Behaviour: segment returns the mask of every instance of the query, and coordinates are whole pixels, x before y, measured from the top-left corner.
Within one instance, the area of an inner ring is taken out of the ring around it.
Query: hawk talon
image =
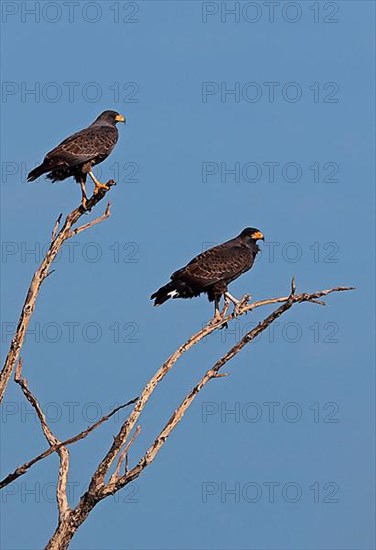
[[[237,318],[241,313],[240,303],[234,306],[233,313],[234,318]]]
[[[95,186],[93,193],[96,194],[101,191],[104,190],[109,190],[110,188],[107,184],[97,183]]]
[[[245,294],[237,304],[235,304],[233,312],[234,316],[235,317],[239,316],[242,312],[241,310],[247,305],[251,297],[251,295]]]
[[[220,316],[215,315],[209,322],[208,325],[211,326],[217,325],[218,323],[223,321],[223,320],[222,316],[218,315]]]
[[[247,294],[245,294],[241,299],[240,303],[245,306],[247,305],[251,298],[251,295]]]

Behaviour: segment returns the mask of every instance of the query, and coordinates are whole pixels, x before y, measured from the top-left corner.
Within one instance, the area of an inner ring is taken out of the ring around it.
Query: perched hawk
[[[124,116],[114,111],[108,110],[102,113],[91,125],[67,138],[45,156],[43,163],[31,171],[28,175],[27,181],[33,181],[43,174],[47,173],[47,178],[53,181],[61,181],[71,176],[80,184],[82,193],[82,203],[85,208],[87,199],[85,184],[88,173],[95,185],[94,194],[101,189],[108,189],[108,186],[98,181],[91,170],[93,166],[102,162],[109,156],[117,142],[118,138],[117,122],[125,122]]]
[[[173,273],[170,277],[171,281],[150,296],[154,300],[154,305],[159,305],[171,298],[192,298],[206,292],[209,301],[215,301],[215,319],[220,318],[219,307],[220,298],[224,294],[226,301],[231,300],[236,306],[240,302],[228,292],[227,286],[241,275],[252,267],[256,256],[260,249],[257,244],[257,240],[264,239],[262,232],[255,228],[246,228],[235,238],[212,248],[198,255],[184,267]]]

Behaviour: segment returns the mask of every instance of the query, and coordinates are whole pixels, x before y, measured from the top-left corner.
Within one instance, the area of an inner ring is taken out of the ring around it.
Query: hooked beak
[[[262,232],[260,231],[258,231],[252,234],[252,238],[255,240],[264,240],[264,236]]]
[[[126,120],[124,116],[120,114],[118,114],[117,116],[116,114],[115,121],[117,122],[121,122],[125,123]]]

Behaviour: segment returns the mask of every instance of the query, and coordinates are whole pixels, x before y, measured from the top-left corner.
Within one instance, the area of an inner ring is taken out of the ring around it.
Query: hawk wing
[[[46,155],[45,161],[51,161],[57,159],[69,167],[73,167],[84,163],[99,157],[103,159],[109,155],[116,144],[118,136],[116,128],[108,127],[90,127],[74,134],[63,141]]]
[[[172,274],[171,279],[175,280],[179,279],[194,283],[200,283],[204,287],[209,286],[220,281],[230,281],[235,279],[252,266],[253,259],[248,248],[239,244],[235,244],[231,246],[226,246],[220,245],[202,253],[196,257],[183,268]]]

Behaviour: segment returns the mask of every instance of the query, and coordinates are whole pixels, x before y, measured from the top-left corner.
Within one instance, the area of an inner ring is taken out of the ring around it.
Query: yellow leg
[[[244,295],[241,300],[238,300],[227,291],[224,296],[231,301],[234,305],[234,315],[236,316],[240,313],[242,309],[248,302],[251,297],[250,295]]]
[[[223,319],[227,311],[228,307],[228,304],[225,300],[225,306],[222,312],[221,312],[219,308],[220,298],[215,298],[214,303],[214,316],[209,323],[209,325],[215,325],[219,322],[224,320]],[[221,329],[226,328],[228,327],[227,322],[220,327]]]
[[[215,300],[214,311],[214,320],[217,321],[221,320],[222,318],[219,308],[219,299],[216,298]]]
[[[221,317],[223,318],[227,313],[229,306],[230,302],[227,296],[225,294],[224,297],[224,305],[223,309],[220,313]]]
[[[212,320],[211,321],[212,324],[216,324],[218,321],[222,320],[222,317],[219,308],[219,299],[217,298],[215,298],[214,303],[214,316]]]
[[[85,210],[87,209],[87,199],[85,183],[82,179],[80,182],[81,191],[82,195],[82,205]]]
[[[225,293],[225,297],[228,299],[236,306],[240,304],[240,300],[237,299],[233,296],[227,291]]]
[[[108,190],[110,187],[107,185],[100,182],[99,181],[95,176],[92,171],[89,171],[89,175],[94,183],[95,187],[94,190],[94,194],[98,193],[100,189]]]

